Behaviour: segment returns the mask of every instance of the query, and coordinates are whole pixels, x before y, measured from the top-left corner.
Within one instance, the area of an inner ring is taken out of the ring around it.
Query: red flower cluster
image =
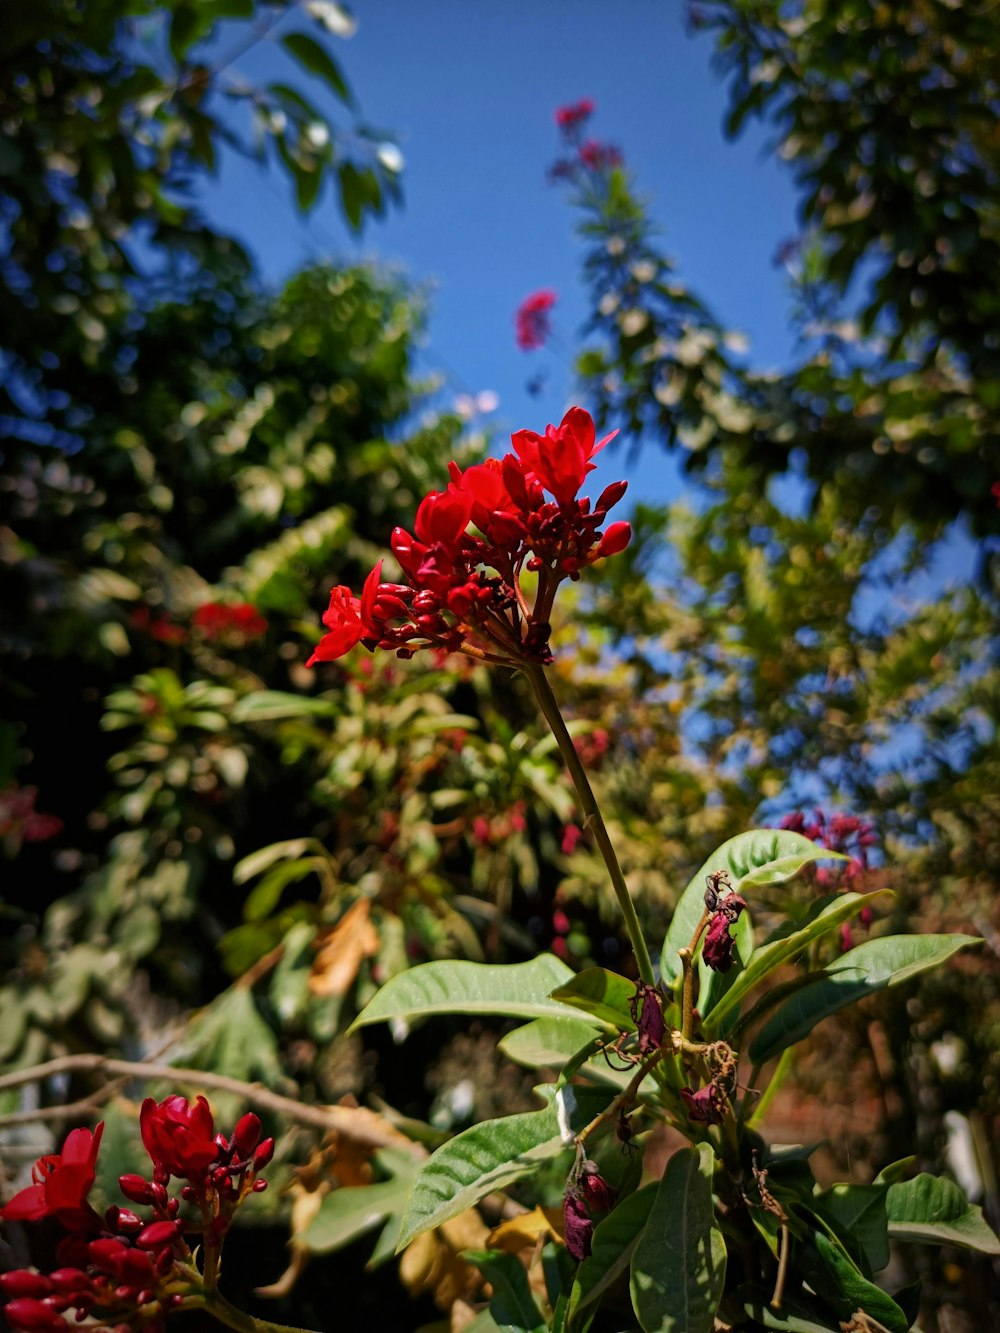
[[[463,470],[452,462],[448,490],[427,494],[417,509],[414,534],[397,527],[391,536],[392,549],[407,581],[401,584],[381,582],[381,560],[366,579],[360,599],[344,586],[334,587],[323,620],[327,630],[307,664],[338,659],[357,644],[393,650],[406,659],[422,648],[436,648],[510,666],[551,662],[549,618],[558,585],[598,559],[624,550],[631,538],[630,524],[617,521],[601,531],[608,512],[626,492],[624,480],[607,486],[594,507],[577,493],[595,465],[591,459],[615,433],[597,442],[592,418],[583,408],[570,408],[558,427],[548,426],[543,436],[525,429],[512,435],[513,453]],[[538,575],[533,605],[529,606],[520,581],[524,570]]]
[[[22,788],[15,784],[0,793],[0,838],[8,855],[16,855],[23,842],[37,842],[44,841],[58,834],[63,828],[63,821],[57,816],[39,812],[35,808],[37,789],[32,786]]]
[[[265,633],[268,627],[268,622],[255,606],[249,603],[234,603],[207,602],[196,608],[192,616],[192,626],[210,641],[228,641],[240,643],[259,637]]]
[[[518,347],[523,351],[537,350],[543,346],[551,332],[549,312],[557,301],[557,294],[551,290],[543,289],[531,294],[522,301],[515,314],[515,334]]]
[[[578,181],[582,175],[604,173],[622,165],[623,157],[619,148],[596,138],[582,139],[583,129],[596,108],[592,99],[583,99],[578,103],[557,108],[555,118],[567,155],[557,159],[549,169],[549,178],[553,181],[559,180]]]
[[[89,1203],[103,1128],[73,1130],[59,1153],[39,1158],[33,1169],[33,1184],[16,1194],[0,1213],[7,1221],[35,1221],[53,1217],[67,1232],[56,1248],[57,1269],[46,1274],[20,1269],[0,1276],[0,1295],[8,1302],[4,1312],[8,1325],[19,1333],[66,1333],[64,1314],[74,1312],[77,1323],[88,1318],[118,1331],[133,1329],[161,1333],[166,1313],[205,1290],[183,1234],[199,1233],[205,1254],[215,1256],[213,1270],[234,1210],[248,1195],[267,1187],[258,1174],[273,1154],[273,1139],[260,1142],[261,1122],[252,1112],[242,1117],[230,1139],[215,1134],[211,1111],[203,1097],[190,1106],[183,1097],[170,1097],[160,1104],[148,1098],[141,1109],[141,1136],[154,1165],[152,1180],[138,1175],[122,1175],[118,1184],[127,1201],[151,1207],[152,1219],[143,1219],[131,1209],[111,1206],[102,1218]],[[199,1219],[190,1221],[180,1218],[181,1200],[196,1202]],[[186,1181],[178,1198],[169,1196],[167,1185],[172,1174]]]
[[[140,606],[133,611],[130,619],[134,628],[149,635],[156,641],[168,644],[177,644],[186,642],[189,633],[183,626],[176,623],[166,614],[155,614],[146,606]]]
[[[575,130],[593,115],[595,104],[591,98],[583,98],[577,102],[559,107],[555,113],[556,123],[560,130],[564,132]]]
[[[878,845],[878,836],[872,823],[859,817],[836,813],[828,819],[822,810],[816,809],[810,822],[802,812],[792,813],[781,820],[780,827],[800,833],[828,850],[849,855],[851,859],[842,871],[821,867],[814,870],[816,882],[824,888],[840,880],[853,881],[864,875],[869,867],[869,850]]]

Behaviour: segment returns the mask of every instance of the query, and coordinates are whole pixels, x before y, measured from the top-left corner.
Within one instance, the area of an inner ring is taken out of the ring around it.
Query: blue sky
[[[322,257],[376,259],[401,266],[413,281],[433,286],[431,322],[423,364],[445,376],[445,395],[491,389],[500,397],[497,426],[542,428],[572,401],[571,356],[586,309],[578,278],[580,252],[564,193],[546,183],[545,172],[557,149],[555,107],[589,95],[597,104],[593,132],[621,147],[683,277],[728,326],[747,332],[756,366],[787,362],[791,347],[785,277],[772,258],[780,241],[795,232],[795,199],[789,174],[763,149],[765,134],[756,126],[733,144],[721,132],[727,91],[711,68],[711,42],[685,32],[682,3],[662,0],[506,0],[374,0],[356,7],[359,29],[349,41],[326,37],[355,91],[365,120],[395,134],[405,156],[405,206],[383,223],[369,224],[360,240],[349,235],[329,189],[308,219],[297,217],[284,176],[229,155],[200,198],[210,217],[245,241],[267,279],[279,280],[305,262]],[[557,290],[556,341],[544,351],[526,354],[514,346],[513,313],[522,296],[542,286]],[[662,453],[648,448],[632,474],[632,498],[674,498],[680,488],[675,467]],[[289,77],[289,63],[274,40],[263,40],[241,57],[234,69],[257,82]],[[299,87],[343,125],[343,111],[318,80],[295,74]],[[531,398],[525,384],[541,370],[548,376],[542,396]],[[318,33],[303,15],[292,15],[275,33],[295,27]]]

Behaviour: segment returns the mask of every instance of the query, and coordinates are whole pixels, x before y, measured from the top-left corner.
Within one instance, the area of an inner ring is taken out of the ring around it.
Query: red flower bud
[[[16,1270],[0,1275],[0,1291],[5,1299],[24,1298],[37,1299],[48,1295],[53,1289],[50,1279],[44,1275],[26,1270]]]
[[[151,1204],[154,1199],[154,1187],[151,1182],[136,1174],[125,1174],[119,1177],[119,1187],[124,1197],[132,1202],[140,1204]]]
[[[251,1154],[260,1141],[262,1129],[261,1122],[258,1116],[251,1112],[247,1112],[236,1124],[233,1136],[233,1143],[239,1158],[244,1159]]]
[[[609,557],[617,554],[624,550],[630,544],[632,533],[631,525],[625,521],[620,521],[612,524],[607,528],[597,547],[596,554],[598,558]]]
[[[595,506],[595,514],[603,514],[607,512],[619,502],[626,492],[628,484],[624,479],[608,485],[600,495]]]
[[[173,1221],[159,1221],[151,1224],[143,1229],[136,1238],[135,1243],[140,1250],[154,1250],[173,1243],[180,1233],[180,1223]]]
[[[580,1179],[580,1184],[587,1204],[596,1211],[600,1212],[608,1210],[613,1207],[616,1197],[616,1192],[600,1174],[596,1164],[590,1160],[583,1163]]]
[[[680,1094],[687,1108],[689,1117],[694,1123],[711,1124],[721,1124],[724,1117],[724,1095],[715,1084],[711,1083],[693,1092],[687,1088],[680,1088]]]
[[[29,1333],[39,1330],[51,1331],[51,1333],[65,1333],[66,1325],[60,1316],[51,1308],[37,1299],[14,1299],[5,1307],[4,1314],[8,1323],[12,1329]]]
[[[274,1155],[275,1142],[273,1138],[267,1138],[261,1142],[254,1152],[253,1163],[253,1171],[258,1172],[268,1165]]]
[[[84,1272],[77,1268],[66,1267],[56,1270],[49,1274],[49,1280],[56,1291],[63,1294],[71,1294],[85,1292],[89,1289],[90,1280]]]

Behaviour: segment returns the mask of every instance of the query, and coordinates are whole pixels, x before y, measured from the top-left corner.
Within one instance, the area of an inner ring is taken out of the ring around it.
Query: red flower
[[[548,313],[557,301],[557,295],[553,290],[543,289],[531,294],[522,301],[515,314],[516,341],[519,348],[525,351],[536,350],[543,346],[551,331]]]
[[[594,139],[589,139],[580,146],[578,154],[579,160],[588,171],[596,172],[620,166],[623,161],[621,151],[613,145]]]
[[[596,444],[594,423],[589,413],[578,407],[573,407],[566,413],[558,427],[547,425],[544,437],[530,430],[521,430],[512,435],[512,445],[523,467],[565,507],[573,503],[586,477],[597,466],[590,461],[619,432],[613,431]]]
[[[53,1216],[69,1231],[91,1231],[100,1220],[87,1201],[87,1196],[94,1183],[96,1161],[104,1126],[102,1121],[93,1133],[87,1128],[72,1130],[65,1140],[61,1153],[44,1156],[37,1160],[32,1170],[33,1184],[17,1193],[0,1212],[6,1220],[38,1220]]]
[[[600,1174],[596,1164],[588,1160],[583,1163],[580,1176],[580,1184],[585,1199],[589,1207],[599,1212],[606,1211],[614,1207],[616,1192]]]
[[[555,119],[559,128],[564,131],[571,131],[577,128],[591,116],[596,108],[593,100],[589,98],[584,98],[576,103],[560,106],[555,113]]]
[[[230,604],[217,602],[207,602],[196,608],[192,616],[192,625],[210,640],[234,638],[244,640],[258,637],[267,631],[267,621],[251,603]]]
[[[219,1149],[214,1139],[214,1124],[211,1110],[206,1099],[200,1095],[192,1105],[183,1097],[174,1094],[158,1104],[150,1097],[141,1104],[140,1129],[143,1143],[157,1171],[166,1176],[172,1175],[187,1179],[200,1179],[219,1154]]]

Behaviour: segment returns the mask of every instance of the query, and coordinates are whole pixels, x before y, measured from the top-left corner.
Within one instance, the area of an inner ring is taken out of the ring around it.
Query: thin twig
[[[250,1105],[323,1130],[332,1130],[368,1147],[403,1147],[420,1157],[426,1156],[425,1150],[366,1108],[307,1104],[271,1091],[259,1085],[212,1072],[152,1063],[127,1061],[89,1053],[59,1057],[38,1065],[13,1071],[0,1077],[0,1091],[22,1086],[61,1074],[79,1071],[138,1080],[162,1080],[236,1094]],[[49,1113],[69,1111],[71,1107],[58,1107],[0,1116],[0,1127],[43,1119],[66,1117]],[[87,1109],[92,1109],[92,1097],[73,1105]]]

